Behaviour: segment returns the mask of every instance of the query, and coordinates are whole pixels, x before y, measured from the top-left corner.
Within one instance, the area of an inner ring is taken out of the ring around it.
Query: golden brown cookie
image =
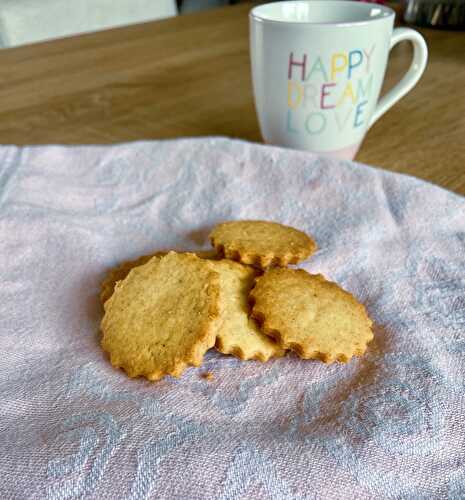
[[[123,262],[109,271],[107,275],[101,284],[101,289],[100,298],[102,305],[112,296],[117,282],[126,278],[126,277],[133,268],[146,264],[149,260],[155,256],[158,257],[165,254],[162,252],[157,252],[151,255],[143,255],[134,260]]]
[[[194,255],[171,252],[162,258],[155,257],[144,265],[132,269],[124,280],[118,282],[113,294],[104,306],[105,312],[101,327],[103,333],[102,348],[110,354],[110,359],[113,366],[123,368],[130,377],[144,376],[150,380],[158,380],[167,375],[179,377],[188,365],[199,366],[206,351],[214,345],[221,319],[220,300],[220,280],[210,261],[201,259]]]
[[[243,360],[257,360],[265,362],[272,357],[279,357],[284,355],[284,351],[269,337],[261,332],[255,320],[249,317],[250,309],[248,302],[248,296],[258,273],[252,268],[239,263],[228,260],[222,260],[211,263],[220,276],[220,282],[223,317],[223,322],[217,333],[216,349],[225,354],[231,354]]]
[[[252,305],[252,315],[260,324],[263,332],[275,339],[282,348],[295,350],[304,359],[320,359],[326,362],[347,361],[354,355],[361,355],[365,352],[367,344],[374,337],[371,328],[372,322],[368,316],[364,307],[350,294],[334,283],[326,280],[322,275],[312,275],[303,270],[275,268],[268,271],[256,280],[256,284],[250,295],[250,301]]]
[[[101,285],[100,301],[103,305],[112,295],[117,282],[124,279],[133,268],[140,266],[148,262],[153,256],[161,257],[167,254],[167,251],[160,251],[150,255],[144,255],[134,260],[124,262],[109,271]],[[208,259],[214,259],[218,256],[215,251],[198,251],[196,252],[191,252],[201,258]]]
[[[301,231],[275,222],[259,221],[230,221],[217,225],[210,234],[210,239],[213,246],[219,253],[227,258],[264,269],[270,266],[286,266],[290,264],[295,264],[307,258],[315,252],[317,247],[313,239]]]

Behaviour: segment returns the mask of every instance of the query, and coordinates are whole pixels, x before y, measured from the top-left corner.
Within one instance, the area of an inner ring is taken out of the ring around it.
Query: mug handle
[[[412,62],[408,70],[401,80],[389,91],[380,99],[374,111],[369,125],[370,127],[387,111],[399,100],[409,92],[414,87],[421,77],[425,69],[428,57],[428,51],[426,43],[421,34],[409,28],[395,28],[391,40],[390,49],[399,42],[406,40],[410,41],[413,45],[414,50]]]

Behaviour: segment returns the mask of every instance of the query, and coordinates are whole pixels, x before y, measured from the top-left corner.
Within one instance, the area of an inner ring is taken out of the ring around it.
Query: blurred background
[[[245,2],[241,0],[0,0],[0,47],[5,48],[83,33],[97,31],[104,29],[160,19],[241,3],[267,3],[265,2]],[[381,0],[372,0],[377,3],[386,3],[395,9],[399,19],[415,25],[451,29],[463,29],[465,25],[465,0],[409,0],[385,2]]]

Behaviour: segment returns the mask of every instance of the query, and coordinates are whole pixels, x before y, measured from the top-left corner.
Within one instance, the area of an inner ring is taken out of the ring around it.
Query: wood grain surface
[[[68,144],[103,143],[188,136],[225,135],[261,142],[252,96],[248,44],[248,12],[251,5],[240,5],[87,35],[0,51],[0,142],[19,144],[63,143]],[[411,93],[392,108],[369,132],[357,157],[362,162],[414,175],[465,195],[465,33],[421,30],[427,41],[430,52],[429,64],[424,77]],[[402,44],[392,50],[385,85],[387,89],[397,81],[410,63],[411,51],[409,44]]]

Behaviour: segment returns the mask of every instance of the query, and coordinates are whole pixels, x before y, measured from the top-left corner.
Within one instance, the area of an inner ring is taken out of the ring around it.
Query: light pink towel
[[[108,147],[0,147],[0,452],[0,498],[187,499],[425,499],[465,498],[465,199],[432,185],[351,162],[324,159],[308,154],[220,138],[137,143]],[[178,380],[168,378],[158,383],[128,379],[123,372],[113,369],[99,346],[99,325],[102,315],[98,297],[100,283],[107,270],[119,262],[159,249],[208,249],[207,234],[217,221],[246,218],[275,220],[312,233],[321,250],[303,267],[312,272],[321,272],[355,294],[365,305],[376,323],[375,338],[366,356],[346,364],[325,365],[291,356],[266,363],[244,362],[209,351],[202,369],[190,369]],[[210,383],[199,376],[209,370],[216,377]]]

